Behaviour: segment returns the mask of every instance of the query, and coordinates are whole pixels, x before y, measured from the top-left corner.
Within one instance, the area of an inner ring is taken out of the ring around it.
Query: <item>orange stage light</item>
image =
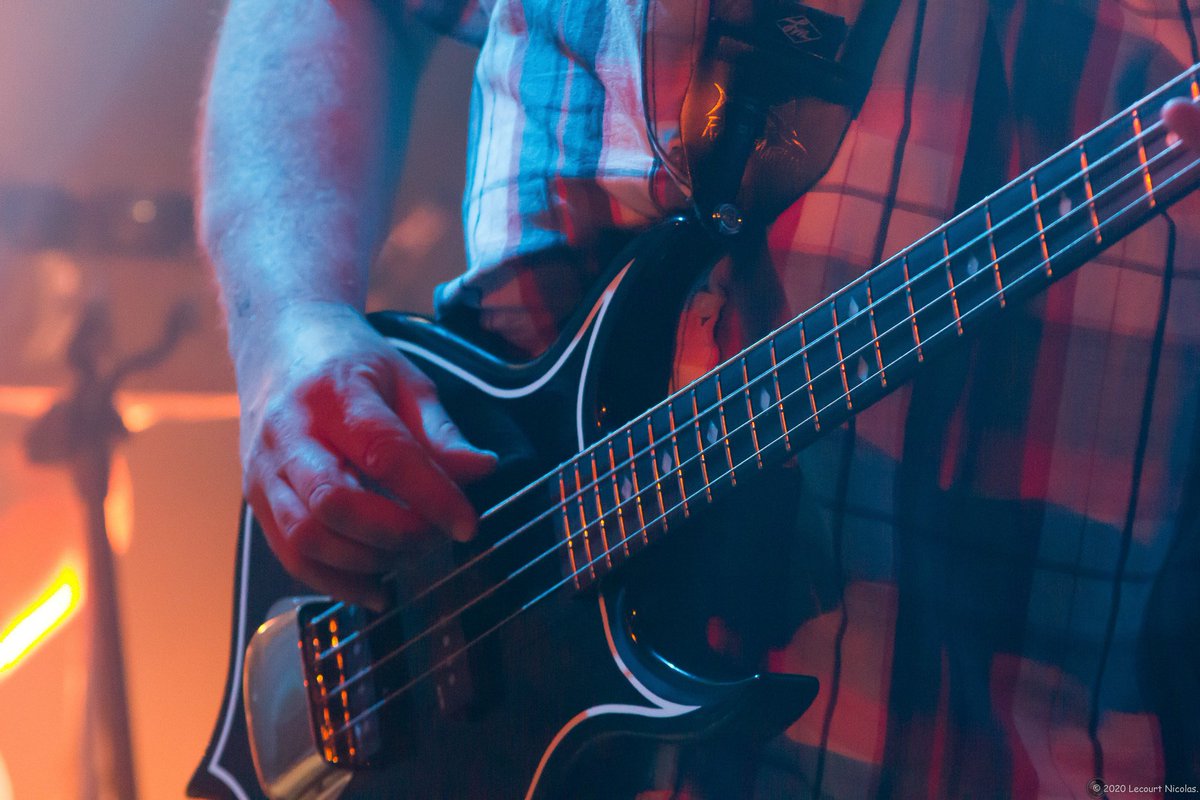
[[[36,647],[64,624],[78,608],[82,593],[81,581],[77,571],[69,565],[61,568],[55,579],[45,591],[0,632],[0,678],[15,669]]]
[[[14,796],[12,784],[7,771],[5,763],[2,756],[0,756],[0,800],[14,800]]]

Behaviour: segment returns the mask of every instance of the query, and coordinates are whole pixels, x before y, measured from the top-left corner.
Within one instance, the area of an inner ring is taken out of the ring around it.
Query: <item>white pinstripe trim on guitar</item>
[[[584,337],[593,321],[597,323],[589,339],[581,376],[586,375],[599,326],[617,287],[633,262],[629,261],[611,282],[554,364],[536,380],[527,385],[511,389],[497,387],[444,358],[418,345],[390,337],[388,341],[400,351],[414,355],[435,365],[489,395],[501,399],[513,399],[529,395],[543,386],[556,375]],[[583,388],[581,380],[576,406],[577,422],[577,431],[581,450],[584,446],[584,432],[582,418]]]
[[[250,800],[250,797],[232,774],[219,765],[230,733],[235,709],[240,707],[238,701],[242,683],[243,660],[246,641],[247,594],[250,556],[250,546],[252,539],[253,516],[247,508],[242,536],[241,573],[238,577],[239,591],[238,621],[236,634],[237,638],[231,684],[231,689],[227,704],[227,711],[217,743],[207,767],[207,771],[227,786],[239,800]]]
[[[607,714],[626,714],[645,717],[664,718],[676,717],[697,710],[701,707],[674,703],[656,695],[637,679],[625,664],[616,649],[603,596],[597,600],[607,644],[616,666],[633,688],[655,706],[639,706],[623,704],[604,704],[591,707],[574,716],[568,723],[561,728],[544,751],[524,800],[531,800],[551,755],[565,737],[576,727],[587,719]]]
[[[507,389],[495,386],[442,357],[418,345],[390,337],[388,341],[400,351],[412,354],[435,365],[485,393],[500,399],[512,399],[529,395],[543,386],[556,375],[582,340],[594,321],[584,357],[576,403],[577,435],[581,451],[586,445],[583,420],[584,382],[602,321],[617,287],[628,271],[631,261],[614,278],[555,363],[536,380],[522,387]],[[677,704],[656,695],[637,679],[623,662],[615,647],[603,598],[598,599],[607,644],[616,666],[633,688],[654,706],[607,704],[592,707],[575,716],[558,732],[545,751],[531,782],[527,798],[532,796],[549,756],[567,734],[585,719],[605,714],[622,713],[646,717],[675,717],[700,708]],[[228,787],[239,800],[251,799],[233,775],[219,765],[229,737],[242,680],[247,620],[247,593],[253,516],[247,511],[242,543],[242,569],[239,577],[239,594],[237,638],[233,672],[237,677],[232,686],[220,735],[206,770]]]

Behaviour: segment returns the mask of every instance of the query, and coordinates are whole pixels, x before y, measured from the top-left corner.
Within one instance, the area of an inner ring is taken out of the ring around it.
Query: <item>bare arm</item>
[[[199,166],[201,186],[200,232],[222,288],[242,409],[241,448],[246,496],[281,562],[303,581],[347,599],[382,605],[377,576],[388,569],[406,537],[436,528],[463,539],[474,533],[475,515],[457,485],[488,472],[495,458],[468,445],[444,413],[428,380],[376,336],[362,316],[368,267],[385,232],[414,89],[426,46],[418,32],[393,32],[369,0],[231,0],[218,44],[202,120]]]

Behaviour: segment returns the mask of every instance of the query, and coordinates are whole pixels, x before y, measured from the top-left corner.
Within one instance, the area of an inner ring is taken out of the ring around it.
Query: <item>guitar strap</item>
[[[677,327],[672,387],[682,386],[704,374],[721,360],[721,352],[758,337],[778,321],[783,296],[766,252],[765,228],[826,173],[868,92],[882,48],[901,0],[864,0],[852,27],[841,17],[794,0],[713,0],[705,41],[681,112],[681,132],[696,212],[721,229],[723,213],[731,208],[746,229],[731,245],[730,258],[717,263],[694,288]]]
[[[685,157],[696,213],[723,233],[741,232],[730,240],[730,257],[720,261],[695,285],[677,325],[671,388],[675,390],[701,377],[738,346],[765,333],[775,322],[783,298],[766,252],[765,228],[826,173],[866,96],[900,0],[864,0],[852,29],[843,18],[792,0],[714,0],[701,57],[684,101],[680,122]],[[713,797],[749,796],[743,790],[757,763],[756,745],[720,744],[689,754],[678,746],[664,747],[654,777],[656,787],[673,797],[680,785],[698,778]],[[731,512],[739,520],[737,534],[743,543],[785,530],[806,542],[814,577],[833,574],[819,541],[806,541],[814,533],[796,522],[798,503],[780,500],[748,526],[740,511]],[[809,587],[816,604],[805,613],[827,610],[835,595],[831,586],[815,579]],[[713,789],[702,775],[693,774],[698,764],[702,774],[721,776],[726,782]],[[793,475],[782,484],[798,492],[800,484]]]
[[[852,27],[844,18],[794,0],[713,0],[704,43],[682,108],[681,129],[686,164],[696,208],[707,218],[731,205],[740,213],[740,220],[763,229],[827,172],[853,118],[857,115],[870,88],[878,59],[901,0],[864,0]]]

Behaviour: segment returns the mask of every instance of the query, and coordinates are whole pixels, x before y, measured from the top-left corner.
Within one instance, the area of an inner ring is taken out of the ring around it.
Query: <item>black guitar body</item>
[[[660,657],[647,637],[637,635],[638,586],[657,577],[652,569],[622,569],[582,592],[554,591],[514,616],[528,586],[570,581],[564,547],[537,561],[538,551],[552,551],[564,539],[555,519],[538,521],[545,534],[487,562],[448,597],[405,613],[400,624],[377,627],[368,638],[374,656],[394,648],[398,640],[433,626],[433,631],[378,674],[366,700],[380,700],[399,688],[402,699],[381,706],[378,742],[341,791],[312,797],[379,798],[619,798],[647,789],[660,743],[729,737],[742,741],[774,736],[801,715],[817,693],[815,678],[767,675],[726,682],[697,678]],[[503,455],[496,475],[469,491],[482,513],[667,396],[678,314],[696,277],[724,253],[721,242],[691,219],[675,218],[642,235],[614,267],[553,348],[529,364],[504,363],[421,318],[390,313],[374,316],[374,325],[437,383],[440,397],[469,440]],[[250,516],[245,514],[239,543],[233,612],[233,643],[223,705],[207,751],[189,786],[190,796],[245,799],[266,797],[253,768],[242,690],[246,646],[279,600],[315,593],[284,574]],[[433,544],[396,581],[399,605],[459,565],[471,566],[478,555],[547,505],[545,496],[511,504],[486,520],[471,545]],[[501,589],[471,607],[480,587],[498,583]],[[355,611],[342,615],[343,624],[362,624],[370,615]],[[466,604],[470,609],[447,626],[438,622]],[[533,560],[533,566],[504,581],[505,576]]]
[[[758,475],[888,394],[953,347],[1118,241],[1200,184],[1200,159],[1167,137],[1159,112],[1168,97],[1200,97],[1200,66],[1195,66],[738,354],[668,397],[677,316],[696,278],[725,254],[726,244],[693,219],[674,218],[638,237],[547,353],[526,364],[505,363],[419,317],[376,315],[377,330],[434,379],[442,401],[471,441],[502,454],[497,473],[468,492],[481,513],[480,535],[467,546],[438,539],[411,556],[395,579],[395,608],[378,616],[316,596],[283,573],[248,514],[243,519],[235,584],[232,651],[223,707],[207,752],[188,789],[193,796],[240,800],[332,800],[336,798],[622,798],[653,786],[655,752],[663,742],[751,742],[779,733],[809,707],[817,681],[803,676],[762,675],[736,680],[702,680],[660,656],[655,633],[675,622],[656,623],[646,589],[671,592],[682,570],[665,570],[676,543],[698,544],[688,520],[722,497],[755,485]],[[624,562],[662,533],[667,541],[627,568]]]

